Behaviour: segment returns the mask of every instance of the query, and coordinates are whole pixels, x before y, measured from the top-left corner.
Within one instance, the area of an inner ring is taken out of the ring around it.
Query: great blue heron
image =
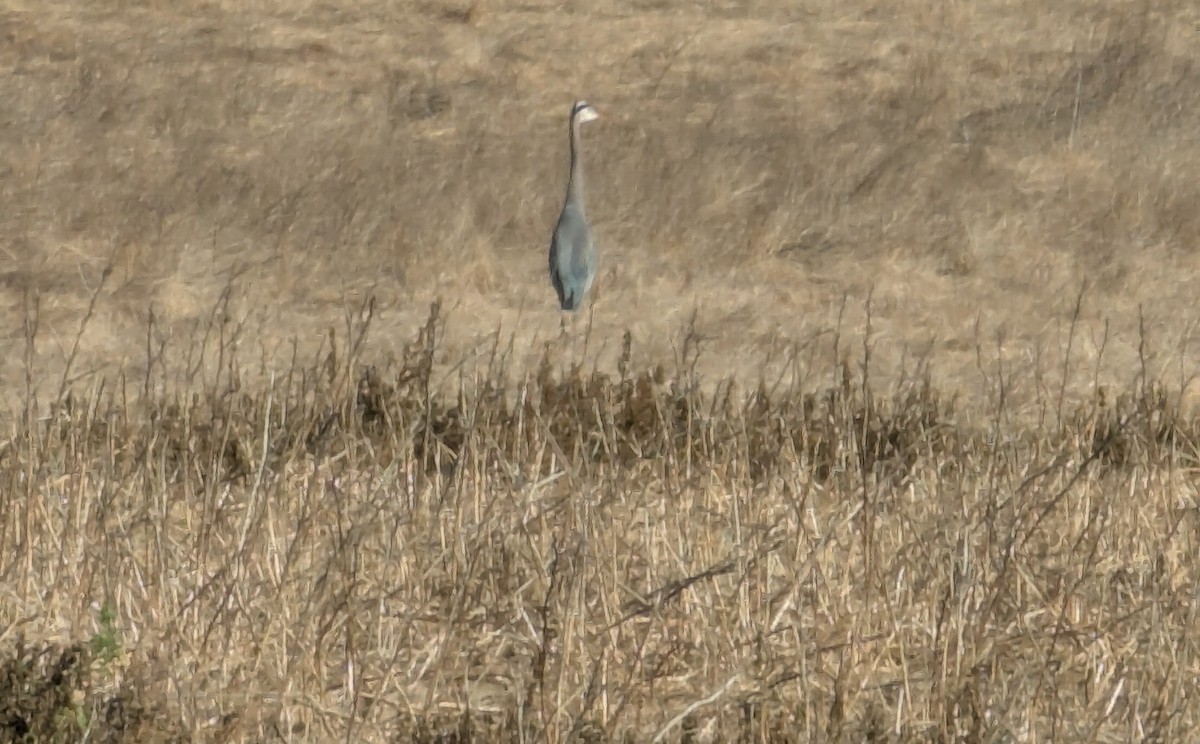
[[[580,125],[598,118],[597,110],[585,101],[579,99],[572,107],[569,120],[570,168],[564,204],[553,233],[549,256],[550,276],[562,309],[568,311],[578,311],[594,279],[597,263],[597,256],[584,208],[583,163],[580,141]]]

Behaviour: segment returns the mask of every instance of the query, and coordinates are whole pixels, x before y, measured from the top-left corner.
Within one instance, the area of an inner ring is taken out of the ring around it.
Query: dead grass
[[[115,381],[65,397],[40,419],[34,404],[0,453],[4,602],[0,637],[13,652],[1,732],[10,740],[29,730],[46,739],[253,741],[272,740],[732,740],[1178,740],[1195,727],[1195,629],[1190,597],[1198,577],[1193,522],[1200,430],[1155,383],[1072,408],[1050,393],[1030,415],[1013,416],[1010,374],[994,365],[984,417],[971,419],[937,391],[917,362],[888,395],[872,392],[868,343],[853,366],[828,370],[835,383],[809,388],[794,378],[742,391],[731,381],[702,393],[695,333],[679,337],[678,367],[639,372],[626,349],[614,376],[546,358],[539,370],[515,371],[513,349],[497,345],[482,376],[457,378],[457,394],[439,395],[436,374],[444,325],[435,306],[425,326],[386,367],[363,366],[372,309],[351,317],[337,346],[276,373],[266,388],[247,388],[229,351],[224,372],[180,386],[169,378],[174,350],[164,345],[147,381]]]
[[[815,740],[1182,740],[1195,726],[1194,649],[1197,269],[1200,79],[1192,48],[1200,16],[1188,3],[1036,2],[766,3],[335,3],[216,2],[9,3],[0,14],[0,231],[0,302],[11,320],[1,367],[8,434],[0,442],[0,692],[0,742],[28,728],[44,739],[255,741],[536,739]],[[587,133],[589,210],[600,238],[602,266],[590,312],[564,333],[544,272],[546,243],[565,168],[564,111],[583,95],[604,115]]]

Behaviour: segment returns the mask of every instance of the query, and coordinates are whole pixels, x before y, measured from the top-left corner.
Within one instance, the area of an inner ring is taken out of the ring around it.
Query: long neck
[[[576,116],[572,116],[569,123],[570,135],[570,169],[566,197],[566,204],[574,203],[582,212],[584,200],[583,169],[583,160],[580,142],[580,124]]]

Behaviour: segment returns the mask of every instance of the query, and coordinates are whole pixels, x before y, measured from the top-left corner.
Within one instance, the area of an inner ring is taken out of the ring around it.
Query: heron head
[[[585,123],[597,119],[599,115],[595,108],[584,100],[580,100],[574,103],[572,111],[572,117],[580,123]]]

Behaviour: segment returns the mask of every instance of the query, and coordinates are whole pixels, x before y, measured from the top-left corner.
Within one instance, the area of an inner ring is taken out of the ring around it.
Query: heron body
[[[581,124],[596,119],[598,115],[595,109],[585,101],[580,100],[573,105],[569,121],[570,169],[564,204],[553,233],[549,257],[550,276],[562,309],[566,311],[575,311],[579,309],[594,280],[597,263],[597,254],[585,213],[583,185],[583,162],[579,131]]]

